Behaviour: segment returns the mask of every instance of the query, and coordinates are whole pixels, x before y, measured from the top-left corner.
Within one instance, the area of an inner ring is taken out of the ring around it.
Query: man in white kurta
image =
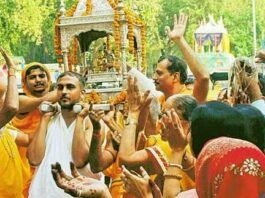
[[[78,102],[79,102],[82,97],[84,84],[81,76],[72,72],[65,72],[58,77],[57,82],[57,90],[60,97],[59,103],[62,109],[60,113],[50,112],[43,113],[40,124],[32,141],[29,147],[28,153],[28,157],[31,164],[37,166],[33,180],[29,192],[29,197],[36,198],[59,198],[72,197],[56,186],[51,173],[51,164],[60,163],[66,174],[71,175],[69,162],[74,162],[77,167],[82,168],[80,172],[84,174],[85,169],[85,175],[94,178],[99,179],[100,175],[98,174],[94,175],[90,170],[88,164],[87,166],[89,151],[89,147],[93,129],[90,128],[88,114],[88,109],[84,108],[80,113],[75,113],[73,110],[73,105]]]

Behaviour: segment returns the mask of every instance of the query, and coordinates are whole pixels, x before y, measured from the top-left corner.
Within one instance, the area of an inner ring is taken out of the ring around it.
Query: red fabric
[[[265,196],[265,156],[260,149],[251,143],[241,140],[230,138],[222,137],[209,141],[203,148],[197,160],[195,174],[196,172],[196,190],[200,198],[211,198],[215,197],[222,198],[256,198]]]

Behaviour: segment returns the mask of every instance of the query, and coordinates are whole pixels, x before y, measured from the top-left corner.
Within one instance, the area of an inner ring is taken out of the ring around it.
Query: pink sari
[[[196,190],[198,194],[198,197],[207,198],[211,198],[215,197],[222,198],[252,198],[265,197],[265,156],[260,149],[251,143],[242,140],[224,137],[222,137],[210,141],[204,146],[197,160],[195,174],[196,172]]]

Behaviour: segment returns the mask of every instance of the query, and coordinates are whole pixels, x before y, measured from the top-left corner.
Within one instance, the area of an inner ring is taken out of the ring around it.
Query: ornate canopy
[[[202,47],[209,42],[210,42],[214,49],[218,51],[222,51],[229,52],[229,51],[223,49],[228,48],[221,45],[227,45],[227,43],[224,44],[224,42],[230,42],[228,41],[230,40],[227,41],[228,37],[227,29],[224,26],[222,18],[219,19],[217,23],[215,21],[212,15],[209,16],[209,20],[206,24],[206,22],[204,19],[200,24],[200,25],[195,31],[194,35],[196,43],[195,42],[197,49],[198,47],[200,48]]]
[[[126,8],[121,0],[79,0],[67,11],[65,10],[64,1],[61,0],[60,11],[55,22],[55,51],[58,56],[58,62],[63,62],[65,71],[70,69],[69,65],[68,54],[71,53],[71,49],[74,43],[78,42],[75,46],[79,46],[82,54],[83,52],[84,54],[82,63],[85,68],[86,64],[84,52],[88,51],[90,44],[99,38],[105,37],[108,35],[112,35],[115,40],[115,59],[116,63],[121,63],[120,67],[123,75],[126,79],[127,72],[126,59],[127,48],[129,52],[136,55],[137,67],[143,66],[145,62],[145,45],[144,38],[145,40],[144,24],[138,15]]]

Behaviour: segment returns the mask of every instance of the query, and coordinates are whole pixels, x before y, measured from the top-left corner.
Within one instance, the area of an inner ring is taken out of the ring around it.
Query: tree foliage
[[[252,6],[251,1],[243,0],[221,0],[217,1],[211,0],[202,1],[198,0],[179,0],[177,1],[171,0],[169,1],[164,1],[163,6],[164,11],[161,15],[159,24],[161,25],[159,28],[162,36],[163,27],[165,23],[169,24],[173,24],[173,15],[183,11],[189,15],[189,25],[187,31],[186,36],[190,44],[194,43],[193,42],[193,37],[194,31],[198,26],[199,22],[203,19],[208,17],[208,15],[213,15],[217,19],[222,17],[229,34],[231,45],[231,53],[235,55],[244,55],[249,56],[253,55],[253,35],[252,10]],[[264,11],[265,2],[262,0],[256,0],[256,8],[257,30],[258,46],[260,46],[262,30],[263,32],[265,25],[264,20],[265,18],[263,9]]]
[[[126,4],[131,7],[137,6],[142,17],[145,20],[147,28],[147,57],[149,66],[154,64],[163,50],[166,53],[178,53],[176,47],[168,42],[164,32],[164,26],[173,24],[173,15],[183,11],[189,15],[189,20],[186,37],[191,46],[194,42],[193,36],[194,31],[198,26],[199,22],[211,14],[217,19],[222,17],[229,34],[231,43],[231,53],[235,55],[244,55],[251,56],[253,53],[253,37],[252,8],[251,1],[247,0],[221,0],[217,1],[213,0],[169,0],[165,1],[161,0],[147,0],[143,1],[137,0],[124,0]],[[31,61],[50,62],[56,61],[53,46],[53,31],[55,15],[59,7],[60,1],[56,0],[0,0],[0,44],[18,55],[24,56],[27,62]],[[265,31],[265,11],[264,13],[265,4],[265,0],[256,0],[256,10],[258,47],[260,47],[261,38]],[[66,6],[68,8],[77,0],[65,0]]]

